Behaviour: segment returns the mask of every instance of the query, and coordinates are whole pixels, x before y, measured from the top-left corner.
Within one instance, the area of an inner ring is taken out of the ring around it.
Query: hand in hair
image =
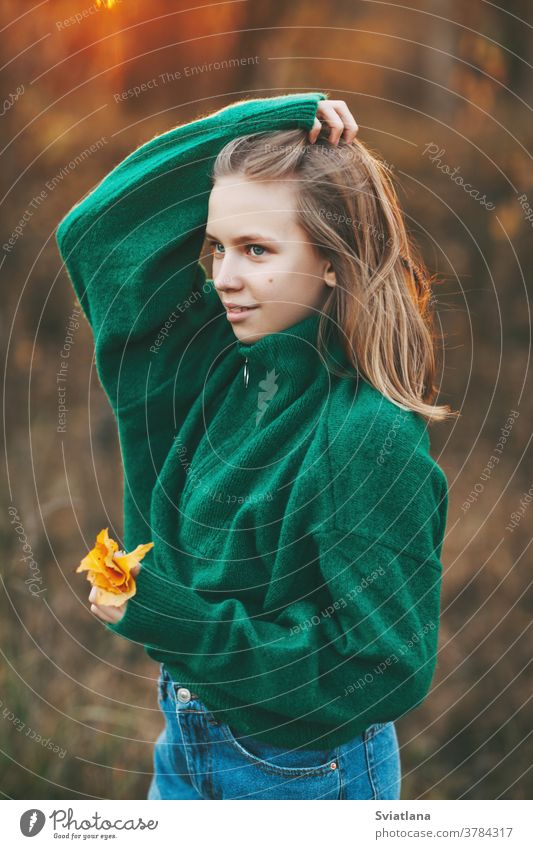
[[[312,128],[309,132],[309,139],[311,143],[315,142],[319,134],[322,127],[322,121],[331,128],[327,142],[337,145],[342,135],[343,140],[349,143],[354,139],[358,131],[358,126],[353,116],[345,102],[341,100],[322,100],[318,104],[315,120]]]

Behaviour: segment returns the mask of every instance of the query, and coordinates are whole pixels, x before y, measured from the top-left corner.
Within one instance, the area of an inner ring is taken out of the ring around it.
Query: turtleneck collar
[[[317,378],[323,370],[326,376],[327,363],[336,367],[349,368],[354,375],[355,370],[344,352],[337,332],[331,332],[327,341],[327,349],[329,355],[325,361],[320,355],[318,349],[318,332],[321,314],[318,310],[312,313],[283,330],[271,333],[252,343],[236,341],[236,350],[243,361],[243,377],[245,386],[251,382],[257,385],[257,380],[264,380],[266,374],[274,370],[276,374],[287,378],[285,382],[289,395],[300,394],[306,386]]]

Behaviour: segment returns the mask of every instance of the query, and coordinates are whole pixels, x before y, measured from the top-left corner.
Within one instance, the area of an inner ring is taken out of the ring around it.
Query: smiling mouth
[[[252,307],[227,307],[226,309],[228,313],[237,313],[250,311],[257,308],[256,306]]]

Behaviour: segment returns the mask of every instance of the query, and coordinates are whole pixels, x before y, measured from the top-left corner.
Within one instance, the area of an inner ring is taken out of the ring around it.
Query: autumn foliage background
[[[103,526],[121,540],[123,483],[116,425],[94,370],[92,337],[84,318],[73,332],[66,384],[65,431],[58,432],[58,372],[75,296],[55,248],[54,231],[61,217],[130,151],[156,134],[242,98],[317,89],[347,101],[360,126],[359,136],[392,166],[408,222],[439,282],[434,291],[437,322],[443,333],[440,400],[461,411],[459,419],[431,427],[432,452],[448,476],[451,500],[445,545],[440,655],[431,693],[421,708],[397,722],[403,762],[403,799],[531,799],[531,670],[532,597],[530,583],[532,507],[524,497],[531,486],[530,288],[533,234],[522,195],[532,204],[533,10],[527,0],[505,3],[505,10],[482,0],[416,0],[410,4],[333,0],[327,4],[228,2],[201,5],[124,0],[108,10],[86,0],[37,4],[6,0],[2,5],[2,233],[2,246],[28,213],[14,244],[0,250],[2,283],[1,344],[5,359],[3,416],[7,473],[1,493],[2,577],[0,704],[1,793],[9,799],[145,798],[151,774],[152,744],[164,724],[155,699],[158,668],[142,649],[108,632],[89,611],[87,581],[73,572]],[[423,149],[437,144],[441,161],[459,173],[495,206],[490,211],[456,184]],[[39,572],[38,592],[30,592],[28,563],[10,510],[15,509]],[[498,463],[487,471],[487,464],[513,411],[515,415]],[[43,745],[47,738],[67,751],[62,757]],[[122,96],[135,85],[141,93]],[[70,166],[91,145],[95,149]],[[510,531],[513,513],[521,518]]]

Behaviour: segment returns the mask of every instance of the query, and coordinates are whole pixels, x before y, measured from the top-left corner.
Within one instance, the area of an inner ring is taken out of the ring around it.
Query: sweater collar
[[[313,312],[287,328],[267,335],[252,343],[236,341],[236,350],[243,362],[243,378],[245,387],[251,381],[257,385],[257,380],[264,380],[266,374],[275,371],[276,375],[284,378],[289,394],[300,394],[307,385],[315,380],[322,373],[326,375],[327,364],[350,369],[354,373],[353,365],[349,362],[343,349],[336,328],[330,332],[326,350],[329,354],[326,361],[320,355],[318,349],[318,333],[321,314],[318,310]]]

